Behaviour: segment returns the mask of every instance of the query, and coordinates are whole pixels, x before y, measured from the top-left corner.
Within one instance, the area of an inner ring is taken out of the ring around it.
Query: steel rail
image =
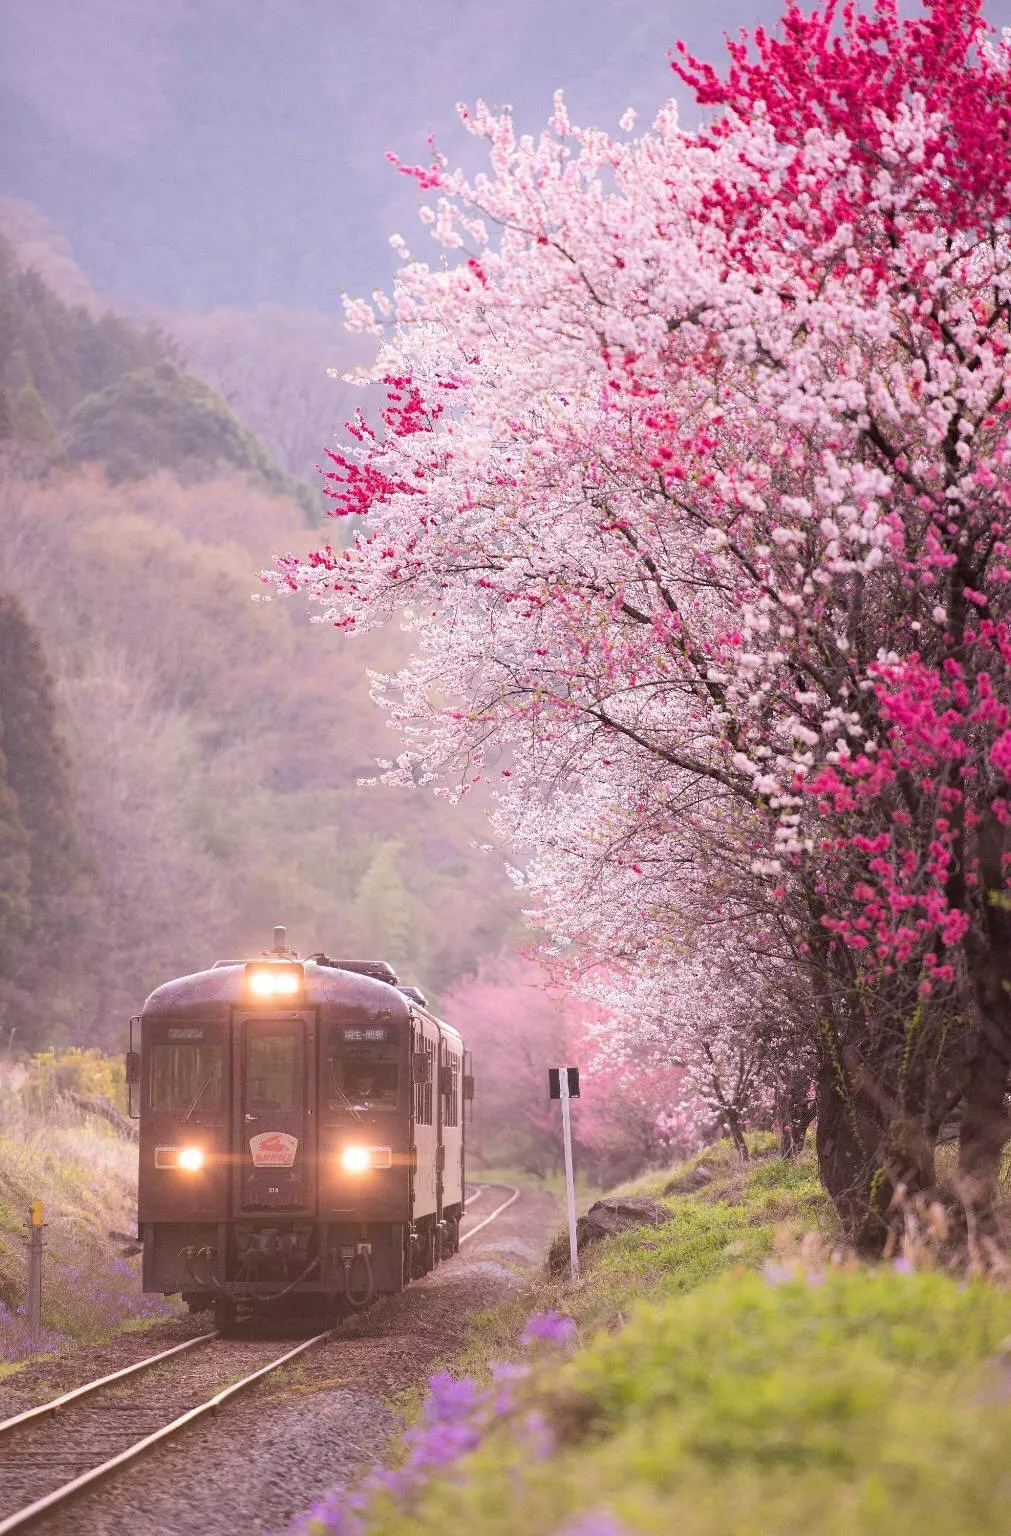
[[[48,1511],[70,1499],[204,1415],[215,1412],[223,1403],[305,1351],[332,1338],[332,1329],[299,1344],[280,1357],[239,1380],[106,1461],[0,1521],[0,1536],[23,1529]]]
[[[461,1245],[475,1235],[515,1202],[520,1197],[521,1189],[510,1186],[500,1186],[508,1189],[512,1189],[512,1193],[507,1200],[466,1233],[460,1236],[459,1241]],[[2,1536],[2,1527],[0,1527],[0,1536]]]
[[[53,1399],[38,1405],[0,1422],[0,1436],[25,1423],[47,1416],[105,1386],[153,1366],[162,1361],[194,1347],[208,1343],[220,1335],[215,1331],[191,1339],[71,1390]]]
[[[206,1414],[212,1413],[231,1398],[307,1350],[332,1338],[334,1330],[328,1330],[301,1343],[281,1356],[254,1371],[97,1466],[64,1484],[0,1521],[0,1536],[24,1529],[49,1511],[70,1500]],[[211,1341],[221,1335],[213,1332],[195,1338],[75,1389],[55,1399],[0,1423],[0,1433],[50,1413],[97,1390],[101,1387],[138,1372],[185,1350]],[[459,1239],[461,1244],[487,1226],[520,1197],[521,1189],[510,1186],[499,1186],[511,1190],[510,1197]]]

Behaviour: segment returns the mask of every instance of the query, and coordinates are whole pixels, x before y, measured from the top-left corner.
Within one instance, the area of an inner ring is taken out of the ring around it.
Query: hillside
[[[122,1063],[105,1061],[95,1052],[77,1052],[58,1059],[46,1055],[29,1066],[0,1062],[0,1373],[39,1352],[23,1326],[27,1262],[25,1224],[32,1200],[42,1200],[45,1227],[43,1352],[57,1351],[76,1339],[91,1341],[125,1328],[134,1328],[178,1310],[176,1302],[141,1294],[140,1260],[132,1245],[124,1246],[136,1223],[136,1143],[101,1118],[81,1112],[66,1090],[106,1096],[122,1091]]]
[[[294,602],[264,602],[258,574],[275,552],[308,544],[307,492],[276,467],[264,446],[208,386],[175,366],[163,337],[62,301],[0,246],[0,323],[10,344],[1,353],[9,435],[0,448],[0,593],[17,606],[51,703],[46,751],[62,761],[55,795],[66,825],[61,903],[34,901],[29,889],[53,854],[53,822],[33,813],[0,763],[0,1028],[18,1044],[117,1042],[152,985],[230,952],[260,949],[275,922],[286,922],[296,944],[383,955],[436,995],[500,944],[517,920],[517,902],[503,873],[473,845],[486,839],[481,807],[462,813],[427,796],[357,787],[386,749],[384,721],[369,699],[366,669],[396,667],[402,639],[394,630],[337,650]],[[33,760],[13,721],[0,721],[0,748],[12,762]]]
[[[390,1467],[321,1501],[294,1530],[300,1536],[431,1536],[451,1526],[489,1536],[689,1536],[952,1536],[990,1536],[1004,1528],[1011,1489],[1010,1294],[981,1280],[961,1280],[933,1267],[927,1253],[870,1269],[855,1262],[842,1245],[810,1157],[784,1163],[764,1146],[745,1168],[725,1141],[674,1172],[641,1181],[631,1190],[659,1201],[662,1224],[636,1227],[588,1253],[581,1284],[544,1280],[486,1316],[479,1339],[434,1387]]]
[[[96,315],[92,305],[65,302],[33,268],[22,266],[11,243],[0,234],[0,437],[33,446],[53,462],[103,462],[112,481],[140,479],[163,468],[187,482],[238,472],[260,489],[297,500],[310,520],[320,518],[319,494],[281,469],[257,437],[239,421],[225,400],[201,380],[174,365],[174,345],[166,334],[151,327],[141,330],[110,310]]]

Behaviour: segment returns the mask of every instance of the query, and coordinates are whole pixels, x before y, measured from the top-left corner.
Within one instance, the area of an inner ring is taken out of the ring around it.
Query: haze
[[[648,120],[659,102],[676,91],[665,53],[680,35],[704,57],[721,57],[724,30],[775,20],[781,6],[768,0],[677,0],[517,0],[511,5],[442,0],[421,6],[404,0],[158,0],[8,0],[0,26],[0,190],[34,203],[59,226],[95,287],[112,299],[198,309],[278,303],[333,312],[342,289],[368,293],[391,272],[390,230],[414,239],[416,194],[382,158],[389,147],[410,162],[425,153],[425,135],[432,131],[453,160],[475,151],[456,121],[455,102],[482,96],[492,104],[512,103],[522,126],[535,131],[548,116],[553,89],[564,86],[573,118],[613,128],[629,104]],[[990,6],[992,21],[1011,20],[1009,0]]]

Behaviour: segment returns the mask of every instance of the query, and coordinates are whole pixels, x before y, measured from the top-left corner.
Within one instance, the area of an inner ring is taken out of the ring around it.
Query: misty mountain
[[[631,103],[649,119],[659,102],[676,92],[665,54],[679,35],[708,57],[723,55],[722,31],[775,19],[782,7],[771,0],[711,0],[705,7],[675,0],[516,0],[508,7],[475,0],[435,0],[422,8],[402,0],[297,0],[162,0],[158,6],[122,0],[8,0],[0,16],[0,190],[34,201],[66,232],[86,273],[99,290],[119,299],[195,309],[276,303],[334,313],[342,289],[367,293],[390,279],[390,231],[439,253],[417,237],[416,190],[383,160],[388,147],[408,161],[426,158],[429,131],[452,158],[473,166],[485,158],[456,122],[455,102],[482,96],[493,104],[512,103],[524,131],[545,124],[555,88],[565,86],[572,116],[616,131],[618,118]],[[993,0],[992,20],[1010,19],[1011,0]]]

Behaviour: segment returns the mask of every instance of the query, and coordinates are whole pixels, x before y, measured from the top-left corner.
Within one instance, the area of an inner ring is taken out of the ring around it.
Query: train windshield
[[[394,1061],[373,1061],[366,1058],[348,1059],[331,1056],[328,1061],[329,1102],[331,1108],[360,1111],[365,1110],[396,1110],[398,1096],[398,1064]]]
[[[196,1111],[215,1112],[220,1110],[222,1102],[222,1051],[219,1039],[173,1039],[154,1041],[152,1053],[151,1084],[151,1109],[187,1113]],[[203,1036],[204,1031],[189,1030],[189,1034]]]
[[[248,1109],[289,1111],[301,1108],[302,1090],[301,1040],[295,1033],[279,1031],[275,1033],[256,1033],[247,1039],[246,1101]]]

